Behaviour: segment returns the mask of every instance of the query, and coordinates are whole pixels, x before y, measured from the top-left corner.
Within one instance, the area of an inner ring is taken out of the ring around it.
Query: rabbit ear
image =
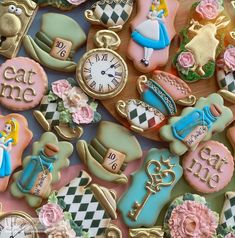
[[[225,18],[225,16],[221,16],[219,17],[218,17],[215,23],[216,26],[222,22]]]
[[[230,22],[230,20],[228,20],[226,21],[221,23],[217,25],[216,26],[217,30],[220,29],[225,28]]]

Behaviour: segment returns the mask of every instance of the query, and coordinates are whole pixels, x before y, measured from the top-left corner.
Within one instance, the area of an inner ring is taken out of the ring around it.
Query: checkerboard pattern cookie
[[[219,70],[217,73],[217,77],[220,88],[223,89],[227,90],[231,92],[235,93],[235,71],[226,73],[224,70]]]

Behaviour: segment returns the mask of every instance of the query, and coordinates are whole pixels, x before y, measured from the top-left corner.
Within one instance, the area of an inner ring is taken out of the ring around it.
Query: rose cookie
[[[140,170],[133,175],[132,183],[128,189],[128,190],[123,196],[118,203],[118,208],[122,215],[123,220],[127,226],[133,228],[137,228],[142,226],[147,227],[152,227],[156,222],[159,214],[164,205],[169,201],[170,196],[171,192],[175,185],[181,177],[183,172],[182,168],[179,163],[179,157],[172,154],[166,149],[162,150],[155,149],[151,149],[148,153],[144,161]]]
[[[22,40],[27,32],[31,24],[32,23],[37,12],[37,5],[34,1],[30,0],[2,0],[0,7],[0,54],[8,58],[12,58],[16,57],[21,45]]]
[[[211,77],[214,75],[215,67],[215,61],[217,54],[217,49],[220,43],[219,39],[220,39],[224,31],[224,28],[231,22],[222,15],[224,10],[223,5],[223,1],[219,0],[202,0],[197,2],[192,5],[190,25],[181,31],[181,41],[180,48],[178,52],[174,58],[173,63],[182,79],[188,82],[193,82],[197,81],[201,79],[206,79]],[[207,47],[209,43],[210,47]]]
[[[230,181],[233,175],[234,169],[234,164],[233,157],[228,149],[222,144],[218,142],[214,141],[208,141],[200,144],[196,149],[197,150],[187,153],[183,158],[182,164],[184,171],[184,176],[189,185],[199,192],[204,193],[212,193],[217,192],[223,189]]]
[[[172,202],[167,211],[165,216],[164,223],[165,236],[163,237],[170,238],[183,238],[196,237],[194,238],[204,237],[213,238],[216,234],[216,230],[218,226],[219,215],[209,209],[208,205],[204,197],[202,197],[196,194],[191,194],[187,193],[177,198]]]
[[[80,46],[84,44],[86,40],[86,36],[84,32],[77,22],[71,18],[67,16],[62,14],[52,13],[47,13],[42,16],[42,20],[41,27],[40,31],[36,33],[34,40],[28,35],[25,36],[23,41],[24,47],[26,51],[33,59],[37,61],[41,64],[51,69],[66,72],[75,72],[77,64],[73,60],[73,56]]]
[[[140,71],[145,73],[153,71],[157,67],[163,66],[167,63],[169,55],[169,46],[171,41],[176,34],[174,26],[174,21],[177,11],[179,5],[178,1],[174,0],[138,0],[137,2],[138,8],[136,16],[131,23],[131,39],[127,48],[127,55],[130,60],[132,60],[136,69]]]
[[[18,114],[9,114],[5,116],[0,115],[0,193],[6,190],[11,175],[15,169],[21,166],[22,162],[22,155],[25,149],[31,141],[33,134],[29,129],[27,120],[22,116]]]
[[[11,186],[11,193],[14,197],[21,198],[25,198],[27,202],[31,207],[35,207],[39,206],[44,198],[48,198],[51,192],[53,184],[59,181],[60,177],[60,171],[64,168],[69,167],[69,161],[68,157],[73,153],[73,147],[71,143],[63,141],[59,142],[57,138],[54,134],[50,132],[45,132],[41,137],[39,141],[33,144],[33,148],[32,155],[26,157],[23,161],[23,166],[22,170],[14,174],[14,182]]]
[[[58,80],[53,82],[49,91],[47,95],[44,96],[41,102],[39,110],[35,110],[33,114],[44,130],[48,131],[55,130],[59,136],[66,140],[78,138],[82,135],[83,131],[81,125],[90,123],[97,122],[101,119],[101,115],[96,111],[98,104],[94,100],[90,98],[78,87],[73,79],[62,80]]]
[[[36,62],[28,58],[22,57],[18,57],[5,61],[0,67],[0,76],[1,80],[0,89],[0,104],[8,108],[15,111],[21,111],[30,109],[38,105],[47,89],[47,76],[45,72],[41,66]]]
[[[201,141],[206,141],[210,139],[213,133],[223,131],[226,126],[232,121],[233,117],[233,113],[228,107],[224,106],[224,102],[222,97],[215,93],[210,95],[206,98],[202,97],[198,100],[194,107],[188,107],[182,110],[181,116],[169,118],[168,125],[163,126],[160,130],[160,135],[162,139],[170,143],[170,149],[172,153],[179,155],[183,155],[186,151],[195,149]]]
[[[135,136],[132,135],[129,130],[122,126],[111,122],[105,121],[101,121],[98,127],[97,133],[95,138],[93,138],[89,144],[83,140],[79,140],[76,145],[80,160],[87,166],[89,171],[94,175],[99,178],[106,181],[118,183],[127,183],[128,180],[126,176],[123,172],[126,169],[127,163],[142,158],[142,151],[140,145]]]

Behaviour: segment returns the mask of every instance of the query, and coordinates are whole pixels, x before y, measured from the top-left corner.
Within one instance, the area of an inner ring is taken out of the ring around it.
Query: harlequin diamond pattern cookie
[[[235,92],[235,71],[227,73],[224,71],[220,71],[218,76],[218,80],[220,87],[227,90],[231,92]]]

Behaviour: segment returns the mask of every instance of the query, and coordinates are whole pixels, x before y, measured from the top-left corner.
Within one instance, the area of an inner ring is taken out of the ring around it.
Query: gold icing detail
[[[164,237],[164,233],[162,227],[154,227],[150,228],[144,228],[130,229],[129,232],[129,237],[132,238],[162,238]]]
[[[219,94],[226,100],[232,103],[235,103],[235,94],[227,90],[222,89],[218,91],[218,95]]]
[[[122,233],[120,229],[116,225],[112,224],[110,224],[109,227],[106,228],[105,234],[105,238],[122,238]]]
[[[137,80],[137,89],[140,95],[141,94],[143,93],[143,89],[142,86],[146,84],[148,80],[148,78],[144,75],[140,76]]]
[[[124,118],[127,118],[128,117],[126,111],[126,104],[123,100],[119,100],[116,104],[116,109],[117,111],[120,115],[121,116]]]
[[[78,126],[74,128],[71,128],[67,125],[60,124],[59,126],[54,126],[54,128],[57,133],[62,139],[67,140],[78,139],[82,136],[83,132],[83,128]]]
[[[183,99],[181,99],[176,102],[178,105],[185,106],[191,106],[196,105],[194,104],[198,101],[197,100],[196,96],[192,95],[189,95],[189,96]]]
[[[44,116],[41,111],[37,110],[36,110],[32,112],[34,113],[33,114],[36,119],[43,128],[45,131],[49,131],[51,130],[51,126],[50,125]]]

